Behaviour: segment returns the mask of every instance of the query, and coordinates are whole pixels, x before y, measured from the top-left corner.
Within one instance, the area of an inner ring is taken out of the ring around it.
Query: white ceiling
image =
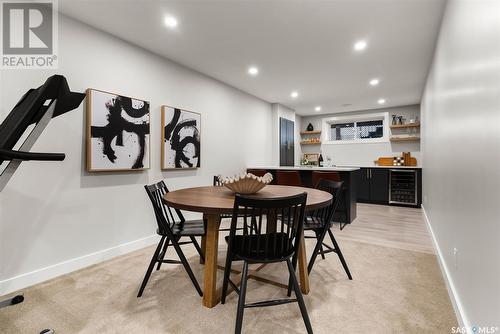
[[[323,113],[369,109],[382,107],[376,103],[379,98],[386,98],[386,107],[419,103],[430,64],[444,6],[445,0],[407,0],[265,1],[121,1],[59,0],[59,10],[67,15],[238,88],[269,102],[278,102],[294,109],[301,115],[315,114],[314,107],[321,104]],[[363,38],[369,43],[364,53],[353,52],[353,43]],[[164,24],[165,15],[172,15],[178,19],[177,29],[168,29]],[[255,77],[248,76],[247,70],[250,65],[257,65],[261,73]],[[368,82],[373,77],[381,79],[378,87],[371,87]],[[294,89],[300,93],[298,99],[291,99],[290,94]]]

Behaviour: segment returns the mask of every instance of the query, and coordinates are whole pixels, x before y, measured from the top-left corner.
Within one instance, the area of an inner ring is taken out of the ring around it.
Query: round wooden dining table
[[[218,264],[217,266],[220,214],[232,214],[234,203],[234,193],[225,187],[207,186],[182,189],[166,193],[163,199],[166,204],[173,208],[183,210],[203,213],[207,223],[206,236],[202,237],[201,246],[205,258],[204,275],[204,288],[202,304],[206,307],[211,308],[217,305],[220,300],[221,292],[216,285]],[[332,200],[332,195],[327,192],[311,188],[289,186],[269,185],[251,196],[270,198],[289,196],[307,192],[306,211],[313,210],[328,206]],[[304,294],[309,293],[309,282],[304,238],[302,233],[298,257],[298,267],[301,289]]]

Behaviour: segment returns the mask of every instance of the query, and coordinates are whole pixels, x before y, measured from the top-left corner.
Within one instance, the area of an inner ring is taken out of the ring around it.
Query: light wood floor
[[[352,224],[345,227],[342,231],[335,234],[337,239],[344,240],[349,240],[382,246],[434,254],[434,250],[431,239],[422,212],[421,208],[411,208],[381,205],[368,204],[358,203],[357,210],[357,218]]]

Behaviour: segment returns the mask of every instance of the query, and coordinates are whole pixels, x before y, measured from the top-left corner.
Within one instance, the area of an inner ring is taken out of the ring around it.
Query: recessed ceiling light
[[[385,104],[386,102],[386,100],[382,98],[378,100],[378,104]]]
[[[373,79],[371,79],[369,83],[371,86],[375,86],[379,84],[379,79],[375,78]]]
[[[298,92],[296,91],[292,91],[290,95],[292,98],[297,98],[298,96]]]
[[[316,106],[315,109],[316,112],[322,111],[320,110],[322,109],[321,106]]]
[[[364,40],[361,40],[357,41],[354,45],[354,50],[357,51],[363,51],[367,46],[367,42]]]
[[[177,19],[175,17],[171,16],[166,16],[164,20],[165,25],[170,28],[174,28],[177,27],[178,23]]]
[[[259,72],[258,68],[254,66],[252,66],[248,68],[248,74],[253,75],[251,76],[256,76]]]

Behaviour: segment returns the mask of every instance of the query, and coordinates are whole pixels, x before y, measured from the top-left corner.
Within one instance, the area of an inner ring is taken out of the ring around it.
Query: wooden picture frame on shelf
[[[319,159],[320,153],[304,153],[303,156],[303,158],[307,159],[310,162],[316,162],[314,163],[319,164]]]

